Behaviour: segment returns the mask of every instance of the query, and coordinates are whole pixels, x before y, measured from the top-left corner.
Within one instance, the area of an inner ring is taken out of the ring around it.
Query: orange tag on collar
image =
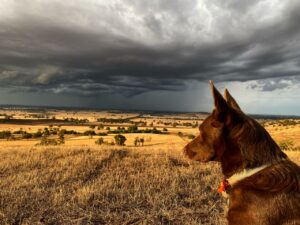
[[[217,191],[218,191],[218,193],[226,192],[230,187],[230,185],[228,181],[228,179],[227,181],[226,179],[222,181]]]

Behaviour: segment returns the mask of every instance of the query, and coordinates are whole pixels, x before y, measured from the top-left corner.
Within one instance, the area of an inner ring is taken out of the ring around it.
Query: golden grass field
[[[216,191],[222,178],[219,165],[213,162],[204,164],[187,160],[182,153],[182,149],[188,140],[177,135],[179,131],[185,134],[197,134],[197,128],[179,127],[174,128],[168,127],[169,134],[125,134],[127,139],[126,146],[119,146],[95,145],[96,136],[65,136],[65,145],[51,146],[34,146],[40,141],[37,139],[8,141],[0,140],[0,224],[101,224],[111,224],[115,225],[128,224],[209,224],[216,225],[226,224],[224,213],[226,202]],[[277,142],[288,140],[292,140],[295,146],[300,146],[300,125],[287,127],[266,126],[268,130]],[[44,125],[33,126],[27,125],[0,124],[0,130],[17,130],[21,128],[25,130],[37,130],[48,126]],[[287,153],[291,159],[300,165],[300,151],[288,151]],[[144,137],[145,141],[144,146],[135,147],[133,143],[136,136]],[[88,130],[89,126],[71,126],[66,129]],[[108,141],[113,141],[113,134],[102,137]]]

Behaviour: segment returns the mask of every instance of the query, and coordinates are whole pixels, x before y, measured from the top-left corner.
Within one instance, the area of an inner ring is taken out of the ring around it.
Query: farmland
[[[183,146],[199,132],[197,127],[207,115],[203,113],[159,113],[104,111],[39,110],[11,109],[0,109],[1,118],[0,131],[7,135],[0,140],[0,178],[0,224],[225,224],[224,213],[226,202],[216,191],[222,177],[219,165],[213,162],[204,164],[187,160],[182,153]],[[291,159],[300,164],[300,124],[298,119],[262,120],[262,123],[280,146],[284,149]],[[115,137],[118,133],[127,139],[122,146],[117,145]],[[136,138],[143,139],[143,143],[136,144]],[[41,144],[44,139],[56,141]],[[33,136],[39,132],[42,136]],[[101,138],[101,144],[95,142]],[[64,140],[59,142],[62,135]]]

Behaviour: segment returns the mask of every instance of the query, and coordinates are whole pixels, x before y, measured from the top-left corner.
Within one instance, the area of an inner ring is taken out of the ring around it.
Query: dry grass
[[[1,178],[0,189],[0,224],[224,224],[223,211],[224,201],[215,190],[220,179],[219,167],[213,163],[205,165],[190,162],[185,160],[178,149],[178,145],[172,145],[167,149],[152,149],[148,147],[131,148],[103,147],[84,148],[58,147],[45,148],[41,147],[36,148],[18,148],[12,147],[0,151],[0,174]]]
[[[219,225],[226,224],[224,216],[225,201],[216,191],[222,177],[219,166],[215,163],[203,164],[186,160],[180,151],[186,142],[177,135],[179,131],[185,134],[198,134],[198,128],[179,127],[173,128],[168,127],[169,135],[147,134],[126,134],[126,147],[106,146],[95,146],[95,140],[100,137],[86,137],[65,136],[65,145],[52,147],[35,146],[40,140],[36,139],[11,141],[0,140],[0,225],[5,224],[115,224],[207,224]],[[296,146],[300,146],[300,124],[289,128],[275,127],[266,127],[277,142],[284,140],[292,140]],[[25,130],[32,132],[48,126],[10,125],[2,124],[0,130]],[[102,116],[84,112],[80,114],[72,113],[73,117],[96,119]],[[300,151],[287,152],[291,159],[300,165]],[[145,147],[134,147],[134,140],[137,136],[145,138]],[[90,128],[87,126],[65,126],[61,128],[69,130],[73,129],[82,132]],[[64,112],[55,116],[63,118],[72,115]],[[103,136],[105,141],[112,141],[114,135]],[[112,113],[104,112],[103,116],[113,117]],[[128,114],[118,115],[121,118],[135,115]],[[152,122],[152,118],[146,121]]]
[[[225,200],[217,194],[216,189],[221,178],[219,167],[216,163],[202,164],[186,160],[182,155],[177,144],[170,144],[169,148],[149,147],[130,148],[110,147],[68,147],[64,146],[24,148],[8,147],[0,151],[1,160],[0,165],[0,224],[215,224],[225,224],[224,214]],[[300,152],[295,152],[288,153],[293,160],[300,164]]]
[[[266,127],[267,129],[278,144],[279,143],[282,141],[292,140],[295,145],[295,147],[300,147],[300,124],[296,124],[298,125],[290,126],[270,126]]]

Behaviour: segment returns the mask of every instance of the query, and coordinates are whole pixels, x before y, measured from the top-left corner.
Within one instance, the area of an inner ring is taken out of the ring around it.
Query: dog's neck
[[[229,178],[230,177],[234,174],[245,169],[245,161],[239,150],[238,146],[234,143],[229,142],[226,147],[225,150],[218,160],[221,164],[223,175],[224,173],[225,178]]]
[[[285,154],[281,155],[275,155],[274,158],[268,158],[270,159],[264,161],[262,160],[253,160],[251,161],[246,158],[242,155],[238,149],[236,149],[229,152],[225,152],[222,157],[220,161],[221,163],[222,171],[226,179],[228,179],[232,177],[235,177],[242,174],[249,176],[262,169],[272,164],[275,164],[287,158]]]

